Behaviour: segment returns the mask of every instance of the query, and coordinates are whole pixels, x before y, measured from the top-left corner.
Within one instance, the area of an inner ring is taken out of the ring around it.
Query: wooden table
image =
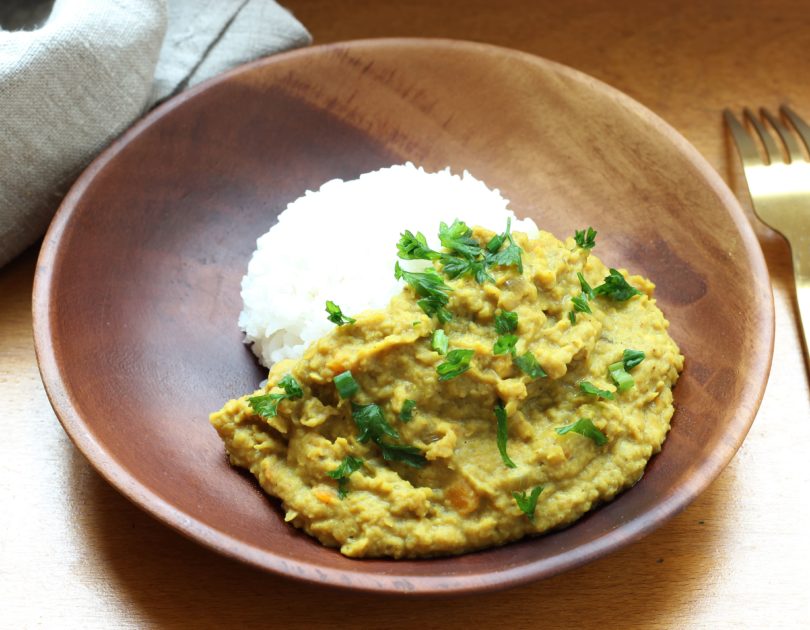
[[[332,628],[351,621],[364,628],[477,627],[647,628],[810,627],[810,598],[808,594],[810,473],[804,464],[810,444],[810,392],[798,334],[788,248],[782,240],[752,217],[773,278],[777,328],[773,371],[757,420],[737,456],[714,484],[684,512],[644,540],[595,563],[546,581],[491,595],[426,601],[373,597],[306,586],[244,567],[182,538],[130,504],[96,474],[71,444],[52,413],[39,378],[32,343],[30,297],[37,251],[30,250],[0,272],[0,588],[0,627],[227,627]],[[721,108],[789,103],[810,119],[810,90],[806,61],[810,43],[810,16],[806,2],[649,2],[639,1],[494,2],[482,0],[410,2],[295,0],[286,2],[320,42],[380,36],[435,36],[483,41],[528,51],[578,68],[630,94],[675,126],[704,154],[751,210],[721,120]]]

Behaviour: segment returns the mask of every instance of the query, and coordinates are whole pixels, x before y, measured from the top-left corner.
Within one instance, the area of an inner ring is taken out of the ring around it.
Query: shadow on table
[[[91,554],[118,583],[106,585],[126,609],[126,617],[151,622],[163,627],[238,627],[331,628],[345,624],[374,628],[409,628],[428,624],[429,614],[441,628],[491,627],[505,623],[511,627],[581,628],[667,626],[684,617],[713,578],[712,569],[719,564],[719,534],[729,527],[722,497],[733,497],[733,491],[706,492],[690,508],[644,540],[587,566],[538,583],[490,594],[438,599],[414,599],[353,593],[302,584],[262,572],[218,555],[178,535],[130,503],[89,468],[89,464],[74,450],[70,474],[82,480],[86,501],[76,508],[77,524]],[[733,464],[715,484],[736,485]]]

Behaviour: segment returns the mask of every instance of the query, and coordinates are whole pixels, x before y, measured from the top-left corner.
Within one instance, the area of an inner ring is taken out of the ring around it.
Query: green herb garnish
[[[513,359],[513,361],[521,371],[533,379],[544,377],[547,377],[547,373],[543,369],[537,361],[534,355],[529,350],[527,352]]]
[[[497,444],[503,463],[510,468],[516,468],[516,465],[507,454],[507,441],[508,437],[507,418],[506,412],[503,404],[499,402],[494,409],[497,422]]]
[[[436,329],[433,334],[431,341],[431,349],[444,356],[448,351],[449,340],[444,330],[440,329]]]
[[[629,370],[641,363],[645,358],[645,353],[641,351],[629,349],[624,349],[622,361],[624,365],[624,370]]]
[[[597,446],[601,446],[607,443],[607,438],[604,433],[597,428],[590,419],[585,418],[581,418],[574,423],[555,429],[557,434],[562,435],[571,432],[579,434],[590,439],[595,442]]]
[[[440,223],[439,234],[439,238],[442,245],[451,252],[465,257],[470,259],[474,259],[481,254],[481,246],[478,242],[472,235],[472,229],[467,226],[463,221],[457,219],[449,226],[443,222]]]
[[[359,386],[355,380],[350,370],[347,370],[334,377],[333,381],[340,397],[344,399],[350,398],[359,391]]]
[[[437,272],[433,269],[429,268],[420,273],[404,271],[397,262],[395,266],[395,279],[402,279],[413,288],[419,299],[417,303],[428,316],[436,315],[440,322],[444,323],[452,319],[452,314],[445,308],[449,301],[449,292],[453,290],[445,284]]]
[[[398,461],[415,468],[421,468],[425,466],[427,462],[426,458],[420,449],[411,445],[393,444],[378,440],[377,444],[380,448],[385,461]]]
[[[508,218],[505,232],[499,236],[493,237],[487,245],[487,261],[489,266],[515,266],[521,274],[523,273],[522,256],[522,249],[515,244],[511,231],[511,218]],[[500,248],[506,240],[509,244],[506,249],[500,250]]]
[[[577,276],[581,287],[582,293],[590,299],[594,299],[595,296],[592,288],[587,282],[581,272],[577,272]]]
[[[574,310],[578,312],[592,313],[592,312],[588,304],[587,298],[584,294],[570,298],[574,306]]]
[[[326,311],[328,314],[328,320],[339,326],[346,324],[352,324],[356,322],[356,319],[347,316],[343,314],[341,308],[333,302],[326,300]]]
[[[407,230],[402,233],[397,246],[399,258],[409,260],[421,259],[428,260],[434,260],[440,258],[441,254],[431,249],[427,244],[425,236],[420,231],[415,235],[411,232]]]
[[[402,422],[407,422],[411,421],[413,417],[413,413],[416,406],[416,401],[411,399],[406,399],[403,403],[399,413],[399,417]]]
[[[634,380],[630,374],[625,370],[623,361],[619,361],[609,365],[608,370],[609,375],[615,384],[619,393],[626,391],[634,386]]]
[[[585,249],[592,249],[595,245],[595,239],[597,232],[591,226],[584,230],[575,230],[575,240],[578,247]]]
[[[498,355],[515,352],[515,348],[518,338],[516,335],[508,334],[506,335],[502,335],[497,338],[492,351],[494,355]]]
[[[276,417],[278,404],[283,400],[288,399],[292,400],[301,398],[303,394],[302,388],[291,374],[286,374],[279,382],[276,387],[283,389],[285,393],[274,393],[251,397],[248,399],[252,409],[259,415],[266,419]]]
[[[576,316],[575,312],[572,310],[568,312],[568,316],[569,320],[570,321],[572,326],[576,324]]]
[[[445,358],[445,361],[437,365],[436,370],[439,376],[439,381],[446,381],[456,377],[467,371],[470,366],[470,362],[474,354],[474,350],[460,349],[456,349],[448,352]]]
[[[505,311],[501,311],[495,315],[495,329],[500,334],[508,334],[516,331],[518,324],[518,314],[515,312]]]
[[[361,468],[363,464],[363,459],[351,456],[346,456],[335,470],[326,473],[332,478],[338,481],[338,497],[342,500],[346,497],[348,490],[347,488],[350,475]]]
[[[392,444],[384,440],[386,436],[398,440],[400,437],[397,431],[386,421],[382,410],[377,404],[359,405],[352,403],[352,416],[361,433],[357,437],[358,442],[364,443],[371,439],[381,450],[385,461],[400,461],[408,465],[420,468],[426,466],[427,460],[419,449],[410,445]]]
[[[587,381],[580,381],[579,384],[580,389],[585,393],[606,399],[612,400],[616,398],[613,393],[607,390],[604,390],[596,387],[591,383]]]
[[[605,277],[603,284],[598,286],[593,289],[594,295],[605,295],[617,301],[625,301],[636,295],[642,295],[642,292],[629,284],[624,277],[618,270],[611,268],[609,275]]]
[[[534,515],[536,508],[538,498],[543,489],[543,485],[540,485],[531,490],[529,496],[525,491],[518,493],[520,492],[513,491],[513,496],[520,510],[527,516],[532,523],[534,523]]]

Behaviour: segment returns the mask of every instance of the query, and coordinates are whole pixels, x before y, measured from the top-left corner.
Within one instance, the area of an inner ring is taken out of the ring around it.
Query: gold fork
[[[785,237],[791,248],[800,323],[804,339],[804,355],[808,370],[810,370],[810,354],[808,338],[810,331],[810,164],[797,139],[801,140],[805,148],[810,152],[810,127],[794,112],[784,105],[780,107],[781,119],[762,108],[760,120],[747,108],[743,110],[743,117],[759,138],[765,155],[763,160],[755,141],[730,110],[724,110],[724,118],[734,138],[743,166],[754,209],[759,219]],[[775,133],[775,137],[768,131],[767,124]],[[796,134],[791,132],[786,123],[790,124]]]

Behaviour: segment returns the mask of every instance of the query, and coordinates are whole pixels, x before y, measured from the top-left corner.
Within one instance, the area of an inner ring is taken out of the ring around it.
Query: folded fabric
[[[0,32],[0,267],[41,236],[69,185],[94,156],[154,104],[238,64],[276,52],[309,44],[311,36],[295,18],[272,0],[56,0],[47,21],[34,31]]]

